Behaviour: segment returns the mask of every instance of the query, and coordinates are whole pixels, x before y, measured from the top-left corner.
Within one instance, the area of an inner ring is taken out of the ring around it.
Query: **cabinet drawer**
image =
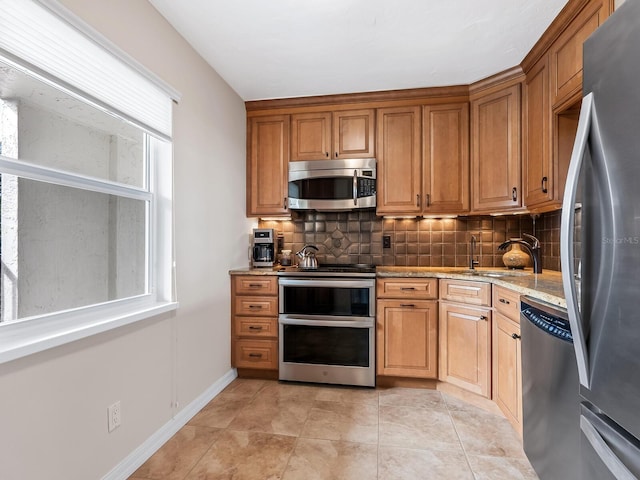
[[[493,305],[496,310],[511,320],[519,324],[520,306],[520,294],[512,290],[502,287],[494,285],[493,288]]]
[[[258,316],[277,316],[278,312],[278,297],[256,296],[235,296],[235,315]]]
[[[437,299],[437,279],[421,279],[419,280],[407,278],[398,278],[396,279],[377,279],[377,296],[383,298],[405,298],[428,299]]]
[[[256,340],[240,339],[235,341],[235,359],[236,363],[235,367],[240,368],[267,369],[278,369],[278,344],[277,340]]]
[[[277,338],[278,334],[278,324],[277,317],[268,318],[266,317],[240,317],[238,316],[234,318],[234,334],[238,336],[265,337],[273,337]]]
[[[233,277],[235,293],[243,295],[247,294],[252,295],[277,295],[278,289],[277,277],[273,276],[237,276]]]
[[[491,284],[481,282],[447,279],[440,279],[440,299],[475,305],[489,306],[491,298]]]

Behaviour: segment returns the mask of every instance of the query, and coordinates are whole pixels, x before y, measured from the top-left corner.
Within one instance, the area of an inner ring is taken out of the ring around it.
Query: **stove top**
[[[375,266],[368,264],[321,264],[315,269],[307,269],[294,266],[282,267],[282,269],[278,271],[278,275],[283,276],[342,276],[365,277],[375,277]]]

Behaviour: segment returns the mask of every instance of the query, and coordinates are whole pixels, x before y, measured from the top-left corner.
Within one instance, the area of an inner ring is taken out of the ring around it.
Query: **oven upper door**
[[[342,210],[348,210],[356,208],[368,208],[376,206],[376,176],[375,159],[349,159],[345,160],[311,161],[307,162],[291,162],[289,166],[288,201],[289,207],[293,209]]]
[[[375,279],[363,279],[307,278],[279,278],[279,313],[283,314],[355,317],[375,317]]]

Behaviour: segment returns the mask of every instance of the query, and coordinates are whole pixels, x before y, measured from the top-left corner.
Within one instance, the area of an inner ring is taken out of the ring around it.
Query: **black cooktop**
[[[324,275],[331,274],[337,276],[350,276],[373,277],[375,276],[375,266],[370,264],[320,264],[316,269],[307,269],[296,266],[291,266],[283,267],[278,271],[278,275],[289,276],[301,275],[303,276]]]

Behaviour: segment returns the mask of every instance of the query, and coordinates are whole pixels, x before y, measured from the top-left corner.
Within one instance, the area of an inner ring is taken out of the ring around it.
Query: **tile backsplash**
[[[291,221],[260,221],[260,228],[273,228],[283,235],[284,247],[295,253],[306,244],[312,244],[319,248],[317,255],[320,263],[363,263],[390,266],[417,266],[462,267],[469,265],[469,252],[471,235],[477,238],[476,258],[482,267],[503,267],[502,256],[504,252],[498,250],[498,246],[507,239],[521,237],[523,233],[533,234],[542,241],[543,269],[560,270],[559,247],[560,212],[552,212],[533,218],[529,215],[465,217],[449,219],[389,219],[376,216],[373,211],[362,211],[339,213],[294,212]],[[391,248],[383,248],[383,236],[390,236]]]

